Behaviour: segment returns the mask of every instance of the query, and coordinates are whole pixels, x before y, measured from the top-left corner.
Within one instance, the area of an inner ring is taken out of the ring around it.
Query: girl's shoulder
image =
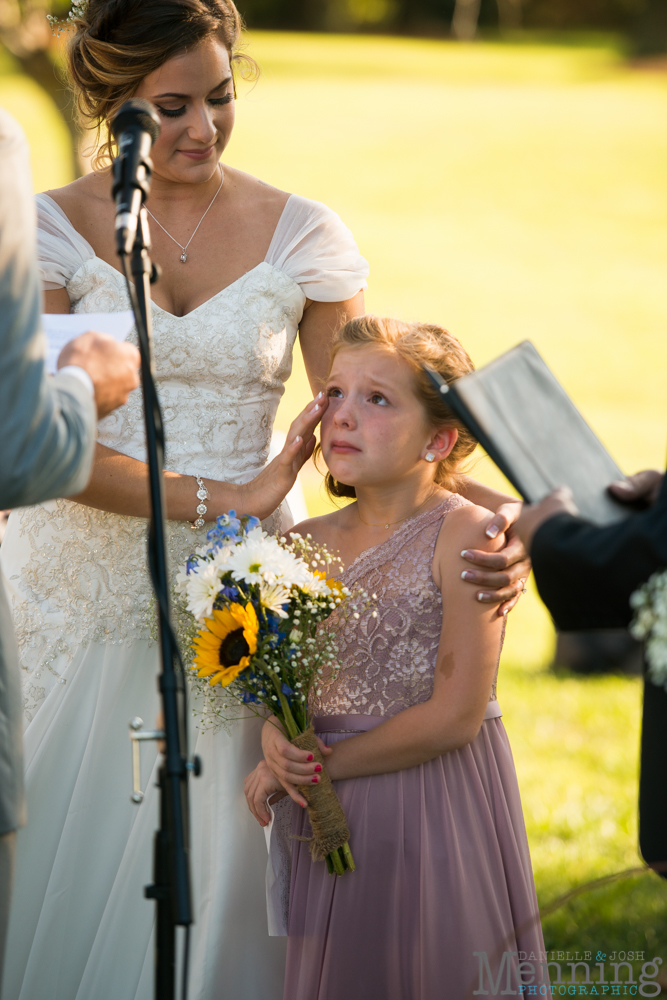
[[[433,577],[440,591],[447,580],[460,582],[460,572],[470,565],[461,558],[461,552],[467,549],[475,549],[494,553],[504,547],[505,539],[502,534],[492,539],[485,534],[486,527],[495,515],[486,508],[470,503],[466,503],[449,510],[443,519],[435,546],[433,564]]]
[[[343,510],[335,510],[328,514],[305,519],[283,533],[288,540],[292,533],[297,533],[304,537],[310,535],[314,543],[318,545],[326,545],[331,551],[335,546],[343,523],[341,517]]]

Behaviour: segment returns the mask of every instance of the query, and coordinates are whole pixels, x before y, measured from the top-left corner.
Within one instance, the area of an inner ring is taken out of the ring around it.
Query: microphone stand
[[[159,771],[160,806],[160,824],[154,839],[153,884],[145,887],[145,897],[156,901],[155,1000],[175,1000],[176,970],[176,926],[186,927],[182,996],[186,997],[189,926],[193,922],[189,860],[189,816],[188,783],[189,771],[199,772],[199,762],[188,763],[185,678],[180,655],[171,623],[165,530],[165,509],[163,487],[164,436],[161,410],[154,382],[152,355],[152,322],[150,306],[150,285],[160,276],[149,258],[150,240],[146,210],[142,206],[129,267],[127,255],[119,251],[138,332],[152,515],[149,528],[148,559],[158,609],[161,670],[158,683],[163,705],[165,752]],[[148,181],[142,188],[144,198],[147,192]],[[175,668],[176,660],[181,665],[178,673]]]

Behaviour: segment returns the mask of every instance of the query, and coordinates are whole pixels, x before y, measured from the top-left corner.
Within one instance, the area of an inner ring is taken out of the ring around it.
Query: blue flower
[[[283,682],[281,687],[282,693],[288,696],[294,695],[294,691],[287,684]]]
[[[242,703],[256,703],[260,700],[258,698],[255,694],[245,691],[244,691],[242,695]]]
[[[250,532],[250,531],[259,526],[261,522],[257,517],[253,516],[248,516],[246,525],[245,529],[246,533]]]

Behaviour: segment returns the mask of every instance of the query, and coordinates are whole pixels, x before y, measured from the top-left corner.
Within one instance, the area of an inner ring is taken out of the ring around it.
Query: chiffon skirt
[[[142,785],[147,795],[140,807],[131,803],[131,755],[127,722],[137,714],[152,729],[159,706],[157,688],[158,658],[156,648],[141,640],[118,645],[89,643],[62,668],[63,684],[55,684],[24,733],[28,824],[18,832],[16,870],[1,1000],[152,1000],[154,902],[144,899],[143,887],[152,881],[152,838],[158,823],[155,743],[142,746]],[[191,857],[195,919],[190,956],[190,1000],[278,1000],[282,996],[285,939],[268,937],[264,878],[266,850],[263,833],[246,807],[242,780],[261,758],[260,720],[251,718],[232,723],[232,734],[210,731],[190,740],[203,760],[203,776],[191,781]]]
[[[342,877],[329,876],[324,862],[312,863],[306,843],[294,839],[284,1000],[465,1000],[479,990],[491,992],[485,960],[494,982],[502,972],[499,990],[517,991],[516,962],[520,959],[546,960],[529,853],[516,775],[508,739],[500,717],[485,720],[475,740],[466,747],[405,771],[336,782],[336,789],[346,813],[357,870]],[[315,729],[328,746],[370,727],[381,721],[375,717],[351,715],[316,718]],[[294,805],[293,835],[301,837],[311,834],[305,812]]]

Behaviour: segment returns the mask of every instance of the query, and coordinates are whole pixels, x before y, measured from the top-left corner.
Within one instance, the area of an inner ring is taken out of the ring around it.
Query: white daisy
[[[188,609],[198,621],[202,621],[206,618],[211,617],[214,602],[220,590],[220,568],[209,562],[199,573],[190,573],[185,584],[185,591]]]
[[[236,546],[231,552],[226,563],[226,568],[232,571],[234,578],[257,584],[263,580],[268,583],[278,582],[290,588],[300,574],[299,562],[291,552],[284,550],[275,537],[257,537],[256,529],[247,536],[244,543]]]
[[[279,583],[268,583],[263,580],[260,584],[260,598],[263,606],[281,618],[287,618],[287,614],[282,607],[290,600],[290,590]]]

